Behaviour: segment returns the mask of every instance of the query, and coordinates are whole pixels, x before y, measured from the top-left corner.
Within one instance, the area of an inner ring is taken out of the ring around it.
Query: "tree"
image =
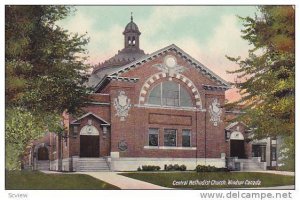
[[[291,6],[259,6],[259,17],[251,18],[252,17],[241,18],[244,26],[242,38],[248,41],[254,47],[249,52],[248,58],[244,59],[228,57],[231,61],[236,62],[240,67],[236,70],[228,73],[236,73],[241,80],[234,85],[240,90],[242,97],[239,101],[233,103],[233,105],[242,104],[245,112],[239,118],[252,127],[254,128],[254,134],[257,139],[269,137],[278,136],[288,139],[294,138],[295,118],[295,9]],[[289,147],[290,155],[294,155],[294,147]]]
[[[89,90],[84,85],[88,77],[86,72],[89,66],[83,63],[87,60],[85,47],[89,40],[85,35],[80,36],[76,34],[72,35],[62,28],[56,25],[55,22],[64,18],[71,12],[71,8],[63,6],[6,6],[5,18],[6,22],[5,27],[5,33],[6,39],[5,43],[6,79],[6,105],[20,106],[25,107],[31,111],[41,111],[61,113],[66,109],[71,113],[78,111],[86,101]]]
[[[85,84],[88,78],[87,71],[89,66],[85,64],[87,57],[85,47],[89,40],[86,35],[71,34],[66,30],[56,25],[56,22],[64,18],[73,11],[72,7],[62,6],[5,6],[5,62],[6,68],[5,72],[6,78],[5,94],[6,102],[6,147],[13,148],[16,154],[20,157],[24,150],[26,143],[42,135],[47,128],[50,131],[55,131],[59,122],[61,114],[65,111],[71,114],[77,114],[88,100],[88,96],[90,89]],[[10,159],[6,159],[12,162],[10,166],[20,166]]]

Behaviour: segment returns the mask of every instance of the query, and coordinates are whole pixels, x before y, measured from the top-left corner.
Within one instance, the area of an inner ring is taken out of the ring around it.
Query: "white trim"
[[[147,139],[147,143],[149,147],[151,147],[158,148],[159,146],[159,142],[160,142],[159,138],[161,137],[159,137],[160,133],[159,135],[160,129],[160,128],[149,127],[148,130],[147,137],[148,135]],[[158,135],[158,143],[157,141],[158,146],[149,146],[149,134],[150,136],[149,130],[152,129],[156,129],[159,131],[155,134]]]
[[[153,149],[168,150],[197,150],[197,148],[195,147],[177,147],[161,146],[156,146],[158,147],[154,146],[144,146],[144,149]]]
[[[140,97],[139,101],[140,101],[144,102],[145,100],[145,98],[144,97]]]
[[[102,118],[98,116],[91,112],[89,112],[83,115],[77,119],[71,122],[71,124],[75,123],[84,118],[90,115],[92,115],[101,121],[108,125],[110,125],[110,123],[109,123]]]
[[[242,133],[238,131],[233,131],[230,136],[230,140],[244,140],[244,137]]]
[[[195,111],[207,112],[206,111],[206,109],[202,109],[195,107],[179,107],[165,106],[150,104],[143,104],[145,105],[138,104],[134,104],[135,107],[143,108],[147,108],[162,109],[177,110]],[[200,103],[199,101],[198,103]]]
[[[97,105],[102,105],[109,106],[110,104],[111,103],[99,102],[87,102],[88,104]]]
[[[243,122],[235,121],[237,122],[233,122],[228,125],[225,129],[226,130],[228,130],[240,123],[246,127],[249,127]]]
[[[188,130],[189,131],[190,141],[190,148],[192,145],[192,130],[187,128],[183,128],[185,129],[181,129],[181,141],[183,138],[183,132],[184,130]],[[181,145],[182,145],[182,144],[181,143]]]
[[[208,74],[216,80],[224,85],[229,86],[229,83],[223,79],[213,72],[208,68],[185,52],[174,44],[171,44],[171,45],[156,51],[149,55],[142,56],[141,58],[118,69],[110,74],[109,76],[118,75],[118,74],[123,72],[125,69],[129,69],[132,67],[137,67],[141,66],[136,64],[141,63],[146,63],[149,58],[156,57],[162,54],[164,54],[168,52],[169,51],[174,51],[177,53],[186,60],[186,61],[191,63],[191,66],[195,66],[195,68],[199,70],[200,73],[204,74]]]
[[[187,90],[188,89],[190,88],[192,90],[192,94],[190,97],[195,99],[197,103],[198,102],[201,102],[195,105],[201,108],[200,109],[204,108],[203,107],[202,104],[201,97],[200,93],[197,88],[192,81],[183,75],[180,75],[178,78],[176,74],[176,77],[173,78],[175,78],[181,82],[183,83],[181,83],[177,83],[181,86],[178,87],[184,87],[184,84],[188,86]],[[160,74],[161,75],[164,73],[160,72],[151,76],[146,80],[141,88],[142,88],[140,91],[139,97],[143,96],[141,95],[145,96],[152,91],[153,87],[150,91],[149,89],[151,85],[155,84],[155,82],[160,79]],[[157,76],[158,77],[157,80],[153,83],[149,84],[150,81],[148,80],[154,79],[152,78]],[[139,100],[139,104],[145,104],[145,101],[141,102]],[[161,90],[162,88],[162,81],[161,83]],[[186,79],[186,81],[183,81],[183,79]],[[145,90],[146,92],[145,94],[144,92]],[[163,76],[161,77],[162,79],[163,77]],[[191,86],[188,85],[190,84]],[[162,101],[161,104],[162,106]],[[142,92],[143,91],[143,94]]]
[[[88,135],[95,136],[100,135],[99,132],[99,131],[95,126],[91,125],[85,125],[85,126],[81,128],[80,133],[80,135],[85,135],[90,136]],[[92,129],[92,131],[90,133],[87,131],[86,130],[88,127]]]
[[[171,148],[176,147],[178,147],[178,137],[177,139],[178,133],[178,129],[172,128],[170,128],[166,127],[168,128],[163,128],[163,142],[165,142],[165,138],[164,137],[166,133],[165,130],[175,130],[176,138],[176,145],[174,146],[161,146],[164,147],[173,147]]]
[[[97,95],[102,96],[100,95],[105,96],[109,96],[111,94],[103,93],[92,93],[93,95]]]
[[[148,89],[150,85],[146,82],[146,84],[144,84],[144,87]]]

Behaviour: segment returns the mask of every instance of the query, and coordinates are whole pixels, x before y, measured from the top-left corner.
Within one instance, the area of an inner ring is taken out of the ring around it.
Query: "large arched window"
[[[151,91],[148,98],[148,104],[165,106],[184,107],[192,107],[193,105],[192,100],[187,90],[182,86],[178,83],[170,81],[166,81],[159,84],[154,87]]]

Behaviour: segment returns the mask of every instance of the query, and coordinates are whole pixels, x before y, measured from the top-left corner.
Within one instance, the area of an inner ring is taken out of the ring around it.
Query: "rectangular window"
[[[56,135],[54,135],[53,139],[52,143],[53,141],[52,147],[52,151],[55,152],[56,152],[56,141],[57,143]]]
[[[276,151],[277,149],[275,145],[272,145],[271,150],[271,157],[272,161],[276,161],[277,159],[277,155]]]
[[[183,130],[182,133],[182,147],[190,147],[191,145],[191,130]]]
[[[159,142],[158,144],[159,129],[155,128],[150,128],[149,131],[149,139],[148,137],[149,142],[149,146],[158,146]]]
[[[78,127],[79,126],[75,125],[73,127],[73,136],[75,136],[75,138],[78,134]]]
[[[177,130],[175,129],[165,129],[164,132],[164,146],[177,146],[176,136],[177,134]]]

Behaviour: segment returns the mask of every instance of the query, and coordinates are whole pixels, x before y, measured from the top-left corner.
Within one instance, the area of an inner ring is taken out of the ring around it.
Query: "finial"
[[[133,15],[132,17],[133,13],[132,11],[131,14],[131,22],[133,22]]]

